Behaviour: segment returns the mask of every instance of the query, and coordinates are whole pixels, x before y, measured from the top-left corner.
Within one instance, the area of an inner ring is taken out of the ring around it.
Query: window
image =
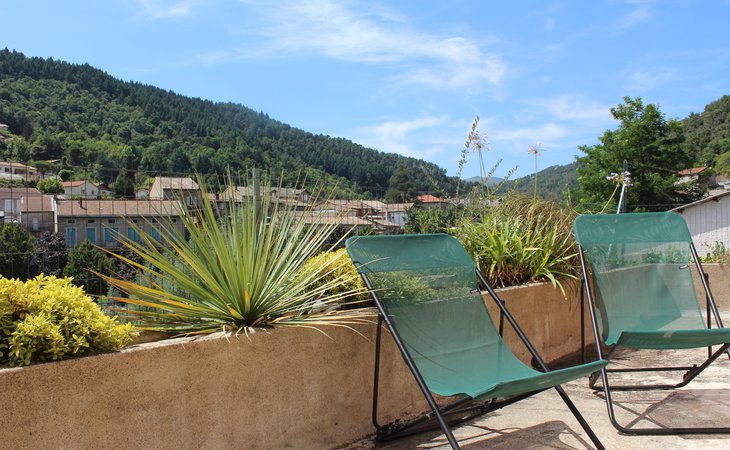
[[[93,219],[89,219],[91,220],[87,220],[87,223],[91,224],[96,222],[95,221],[94,219]]]
[[[136,242],[140,242],[140,237],[138,231],[131,227],[127,227],[127,238],[132,241]]]
[[[76,228],[67,228],[66,231],[66,239],[67,245],[68,247],[72,247],[76,245]]]
[[[38,231],[40,227],[39,219],[37,217],[33,217],[35,218],[32,218],[32,230],[34,231]]]
[[[119,228],[115,228],[105,227],[104,230],[104,244],[114,246],[118,244],[117,236],[119,236]]]
[[[75,224],[76,220],[75,222],[75,219],[68,219],[67,222],[67,224]]]
[[[155,240],[159,240],[160,238],[160,234],[159,229],[155,226],[153,226],[151,230],[151,237]]]
[[[96,243],[96,228],[88,227],[86,230],[86,238],[92,243]]]

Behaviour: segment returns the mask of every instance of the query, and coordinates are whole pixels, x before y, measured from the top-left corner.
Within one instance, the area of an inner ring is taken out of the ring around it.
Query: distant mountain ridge
[[[563,195],[566,189],[571,188],[578,188],[577,162],[564,165],[557,165],[551,166],[542,170],[537,173],[538,187],[538,195],[543,198],[559,203],[563,199]],[[526,176],[506,181],[503,186],[503,191],[514,190],[521,193],[534,194],[534,185],[535,175],[531,174]],[[491,186],[496,186],[505,181],[503,178],[495,177],[490,177],[487,183]],[[462,180],[466,182],[479,183],[482,179],[478,176]]]
[[[161,174],[218,173],[246,174],[253,167],[264,168],[282,177],[285,184],[295,184],[298,176],[306,176],[309,180],[338,183],[342,194],[379,197],[384,194],[395,171],[404,166],[418,191],[434,193],[438,190],[454,192],[457,178],[446,176],[445,170],[430,162],[370,149],[345,139],[313,134],[290,126],[239,104],[221,103],[187,97],[155,87],[134,82],[125,82],[87,64],[82,65],[34,57],[6,49],[0,51],[0,123],[6,123],[15,138],[8,142],[0,142],[0,157],[21,162],[58,159],[63,165],[84,168],[76,175],[111,184],[117,194],[123,182],[128,187],[130,176],[137,184],[144,178]]]

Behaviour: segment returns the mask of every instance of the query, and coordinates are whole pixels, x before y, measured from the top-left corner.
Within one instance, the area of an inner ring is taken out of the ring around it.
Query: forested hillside
[[[726,95],[721,98],[707,105],[702,113],[693,113],[683,120],[683,124],[685,139],[684,143],[686,151],[693,156],[698,166],[705,165],[712,167],[720,174],[730,174],[730,95]]]
[[[562,201],[564,192],[569,188],[574,189],[578,187],[578,175],[576,171],[577,162],[565,165],[555,165],[542,170],[537,173],[537,188],[538,196],[559,203]],[[521,193],[531,194],[534,192],[535,184],[535,174],[516,179],[510,186]]]
[[[75,178],[88,178],[110,184],[117,195],[131,195],[132,178],[138,187],[151,175],[181,173],[245,173],[253,166],[284,174],[284,183],[292,183],[300,173],[310,179],[340,184],[343,195],[383,196],[396,169],[406,168],[418,192],[430,192],[437,183],[440,190],[453,191],[456,178],[446,176],[445,171],[432,163],[366,148],[347,140],[308,133],[272,119],[266,115],[237,104],[221,103],[186,97],[151,86],[119,80],[87,64],[79,65],[48,59],[25,57],[22,53],[0,49],[0,122],[8,125],[13,138],[0,143],[0,158],[22,162],[58,160],[60,165],[70,166]]]

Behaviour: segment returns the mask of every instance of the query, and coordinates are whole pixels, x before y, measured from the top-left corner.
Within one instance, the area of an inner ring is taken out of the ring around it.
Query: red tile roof
[[[695,175],[700,173],[706,170],[708,168],[706,167],[699,167],[695,168],[685,169],[678,172],[679,176]]]
[[[417,201],[421,202],[422,203],[446,203],[446,200],[444,200],[432,195],[422,195],[417,197]]]

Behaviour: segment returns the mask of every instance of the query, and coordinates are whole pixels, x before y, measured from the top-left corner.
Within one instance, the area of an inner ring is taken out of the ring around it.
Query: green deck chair
[[[589,310],[595,338],[598,344],[599,336],[610,350],[605,359],[610,360],[611,352],[620,347],[639,349],[682,349],[721,346],[714,354],[710,349],[708,358],[700,365],[677,367],[650,367],[617,369],[603,368],[600,373],[611,422],[620,432],[628,434],[686,434],[729,433],[730,428],[627,428],[618,423],[614,414],[611,390],[645,390],[678,388],[687,384],[726,351],[730,356],[730,329],[724,328],[707,280],[701,277],[707,301],[707,316],[703,318],[692,277],[690,264],[692,259],[699,273],[704,273],[685,220],[675,212],[595,215],[582,215],[576,218],[573,227],[579,250],[583,284],[590,306]],[[607,374],[613,372],[648,372],[653,371],[684,371],[682,381],[675,384],[649,384],[609,386]],[[599,374],[590,377],[590,387],[599,390],[596,384]],[[599,358],[604,358],[601,346],[597,345]],[[717,327],[712,329],[711,314]],[[589,286],[589,273],[593,282]]]
[[[449,426],[506,405],[554,386],[598,449],[604,448],[559,384],[589,375],[605,366],[607,361],[599,361],[560,370],[549,371],[494,291],[486,282],[465,250],[455,238],[441,234],[354,237],[347,240],[346,248],[371,293],[379,311],[376,342],[376,354],[373,405],[373,420],[379,440],[387,440],[441,426],[452,448],[459,448]],[[406,423],[398,421],[382,427],[377,420],[380,346],[383,321],[389,329],[403,357],[433,412]],[[541,371],[532,369],[516,358],[503,341],[490,317],[479,288],[479,282],[490,294],[540,366]],[[438,407],[431,393],[458,398],[446,407]]]

